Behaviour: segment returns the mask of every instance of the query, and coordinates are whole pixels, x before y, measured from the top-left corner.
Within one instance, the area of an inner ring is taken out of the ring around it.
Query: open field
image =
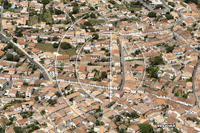
[[[53,44],[38,43],[37,45],[36,43],[36,48],[38,48],[38,49],[43,51],[44,52],[53,52],[51,53],[56,52],[57,52],[57,48],[53,48]],[[76,55],[76,49],[75,48],[71,48],[66,50],[64,50],[60,48],[58,52],[58,53],[63,54],[67,54],[71,56],[74,55]]]
[[[30,18],[29,25],[33,26],[31,25],[33,25],[37,23],[38,23],[38,16],[30,16],[29,20]]]

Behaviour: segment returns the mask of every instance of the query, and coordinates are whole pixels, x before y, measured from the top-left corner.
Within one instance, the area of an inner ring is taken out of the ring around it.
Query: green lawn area
[[[105,22],[104,20],[91,19],[89,19],[89,23],[90,22],[93,24],[101,24]]]
[[[20,13],[20,9],[15,9],[9,8],[11,9],[4,9],[4,12],[11,11],[9,12]]]
[[[135,12],[139,11],[143,8],[132,8],[134,11]]]
[[[38,16],[30,16],[29,26],[30,24],[31,26],[37,23],[38,23]]]
[[[43,17],[45,20],[45,22],[52,24],[52,16],[50,12],[50,10],[46,10],[45,14],[44,12],[44,17]],[[42,11],[41,14],[37,16],[30,16],[30,20],[29,25],[32,25],[40,22],[38,22],[38,17],[40,17],[40,20],[44,20],[42,18]]]
[[[38,49],[43,51],[44,52],[53,52],[51,53],[56,52],[57,52],[57,48],[53,48],[53,45],[52,44],[38,43],[37,45],[36,43],[36,48],[38,48]],[[58,53],[63,54],[63,55],[66,54],[71,55],[69,56],[76,55],[76,49],[75,48],[71,48],[66,50],[64,50],[60,48],[59,49]]]
[[[50,12],[50,10],[46,10],[46,12],[44,14],[44,18],[46,18],[46,22],[48,23],[52,23],[52,16]]]

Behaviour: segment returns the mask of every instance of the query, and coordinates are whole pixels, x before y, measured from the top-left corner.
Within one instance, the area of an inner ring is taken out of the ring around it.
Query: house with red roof
[[[25,48],[26,45],[24,39],[23,38],[19,38],[17,39],[17,43],[21,48]]]

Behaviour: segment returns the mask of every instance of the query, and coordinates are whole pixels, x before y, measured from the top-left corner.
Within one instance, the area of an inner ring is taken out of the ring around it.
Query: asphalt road
[[[122,75],[121,73],[122,76],[120,88],[120,90],[123,90],[124,85],[125,81],[125,72],[124,63],[125,65],[124,59],[123,48],[120,42],[120,41],[118,41],[119,43],[118,44],[120,52],[120,61],[121,67],[121,71]],[[117,39],[119,40],[119,38]]]

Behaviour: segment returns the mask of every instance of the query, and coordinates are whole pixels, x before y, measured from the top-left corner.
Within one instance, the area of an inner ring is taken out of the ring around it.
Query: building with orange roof
[[[70,56],[66,54],[67,55],[63,55],[55,56],[54,58],[57,62],[58,63],[68,63],[70,59]]]
[[[35,48],[36,45],[33,43],[29,43],[28,46],[28,48]]]
[[[5,54],[5,52],[1,51],[0,52],[0,58],[2,58]]]
[[[21,48],[25,48],[25,44],[26,46],[24,39],[20,38],[17,39],[17,43]]]
[[[36,48],[32,48],[34,49],[31,49],[31,52],[34,54],[38,54],[42,52],[42,51]]]
[[[191,3],[193,4],[188,4],[187,7],[187,11],[189,12],[193,10],[197,9],[197,7],[195,3]]]
[[[143,72],[145,68],[142,66],[137,66],[135,70],[136,73],[142,73]]]
[[[16,97],[17,92],[18,90],[14,88],[10,89],[8,93],[8,97]]]

